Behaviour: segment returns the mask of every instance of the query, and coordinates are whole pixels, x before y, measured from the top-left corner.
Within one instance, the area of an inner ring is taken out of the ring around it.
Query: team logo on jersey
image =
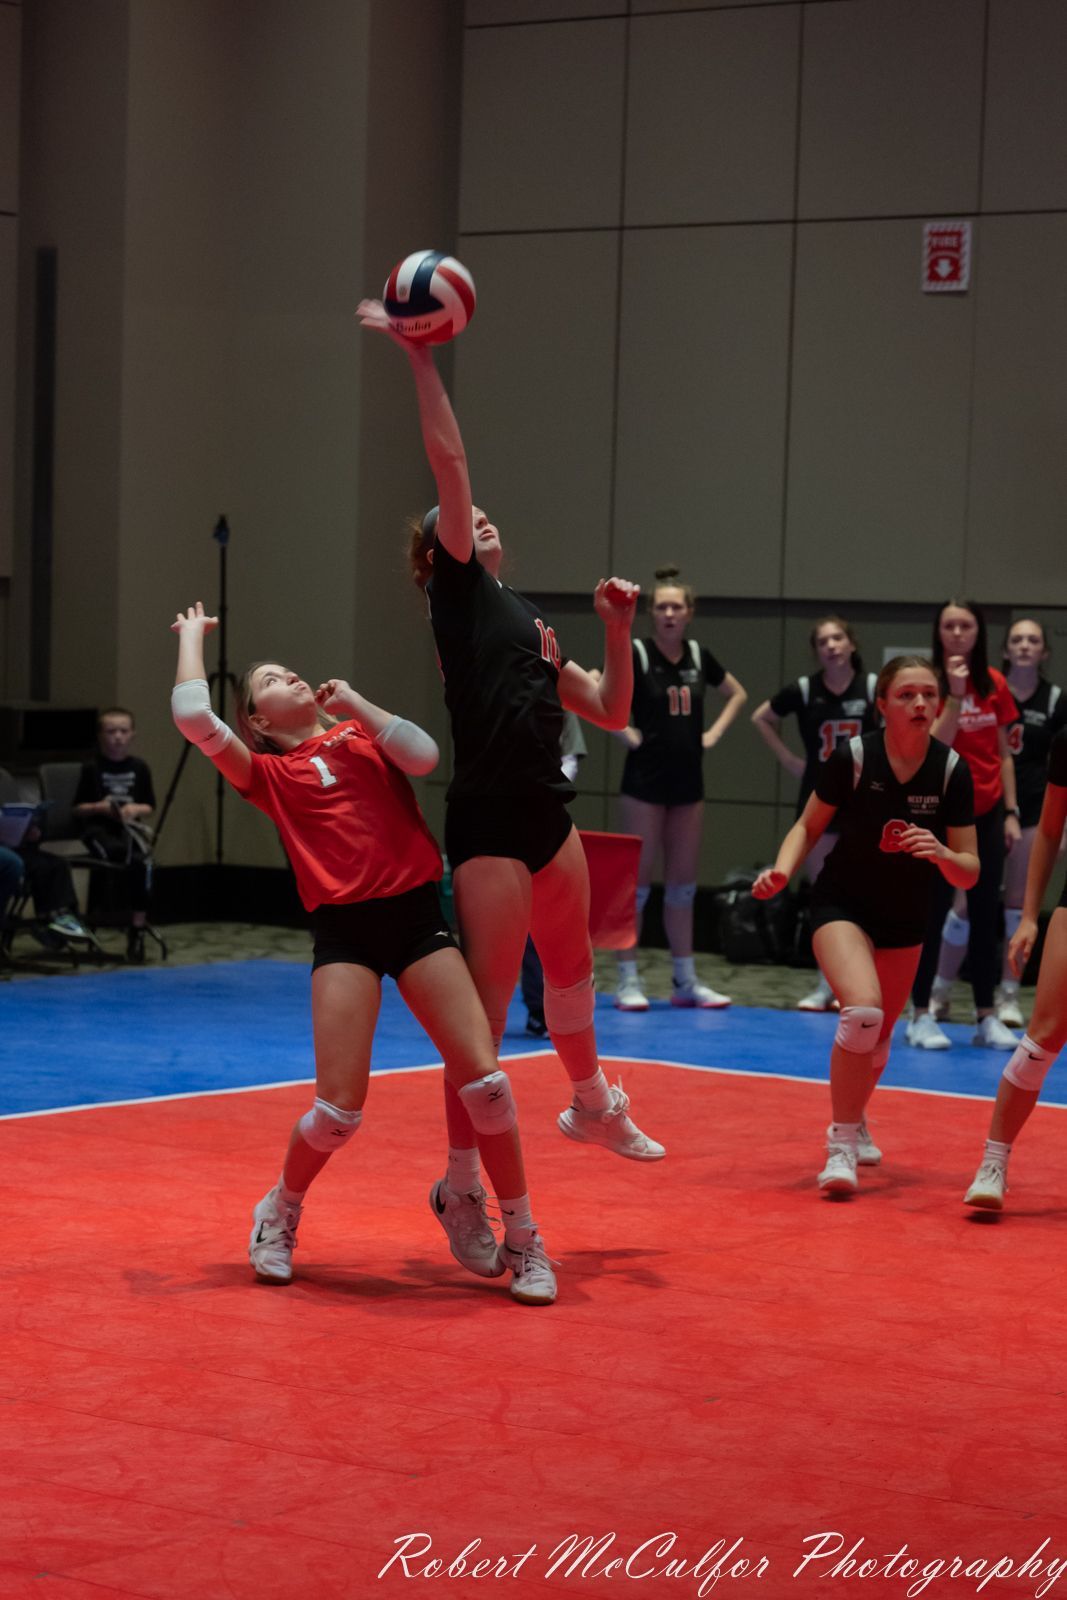
[[[863,717],[868,707],[868,703],[864,700],[860,699],[854,699],[841,702],[841,708],[847,717]]]
[[[879,845],[879,849],[885,853],[900,853],[904,850],[901,841],[903,833],[912,825],[908,822],[898,819],[893,819],[885,823]]]
[[[323,740],[320,749],[329,750],[342,743],[355,737],[355,730],[350,727],[344,727]]]

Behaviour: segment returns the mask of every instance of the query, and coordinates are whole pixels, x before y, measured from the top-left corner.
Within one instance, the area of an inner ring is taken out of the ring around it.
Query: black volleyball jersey
[[[1020,717],[1008,727],[1009,748],[1014,758],[1017,796],[1021,826],[1035,826],[1041,811],[1051,746],[1057,733],[1067,725],[1067,701],[1059,687],[1041,678],[1032,696],[1026,702],[1013,693]]]
[[[881,730],[854,738],[834,752],[818,770],[815,791],[819,799],[837,808],[838,839],[813,886],[813,901],[857,908],[897,937],[889,942],[921,943],[938,868],[901,850],[900,834],[911,825],[927,828],[944,843],[948,828],[968,826],[974,822],[973,784],[967,763],[951,748],[932,738],[923,764],[904,785],[894,776]]]
[[[779,719],[795,713],[806,759],[797,804],[798,816],[816,785],[816,774],[842,743],[877,729],[879,720],[875,704],[876,674],[855,673],[843,693],[836,694],[826,686],[822,670],[810,676],[804,676],[784,687],[770,701],[771,709]]]
[[[703,798],[703,767],[704,685],[717,688],[725,681],[726,671],[713,655],[693,640],[685,641],[680,662],[672,663],[651,640],[633,642],[634,686],[630,722],[642,734],[642,744],[627,754],[621,786],[622,794],[660,804],[686,804]]]
[[[468,563],[457,562],[438,540],[434,546],[433,571],[426,592],[451,725],[453,744],[453,776],[446,798],[475,797],[517,798],[540,790],[570,801],[576,791],[561,770],[560,740],[564,716],[556,685],[564,662],[554,632],[539,615],[533,604],[491,576],[472,553]]]

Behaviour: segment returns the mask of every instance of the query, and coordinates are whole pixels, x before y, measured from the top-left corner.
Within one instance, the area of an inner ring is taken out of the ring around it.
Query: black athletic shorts
[[[522,862],[532,874],[538,872],[551,861],[567,838],[573,825],[564,801],[554,794],[543,792],[521,799],[500,798],[470,799],[460,798],[449,802],[446,809],[445,850],[453,874],[463,862],[477,856],[504,857]]]
[[[436,950],[457,947],[442,912],[436,883],[430,882],[399,895],[345,904],[319,906],[310,914],[314,939],[312,971],[329,964],[352,964],[367,967],[379,976],[398,977],[407,967]]]
[[[895,949],[921,946],[924,940],[925,926],[917,928],[889,922],[879,916],[876,909],[846,904],[839,900],[819,899],[813,894],[810,906],[810,927],[812,933],[831,922],[846,921],[856,924],[870,939],[876,949]]]

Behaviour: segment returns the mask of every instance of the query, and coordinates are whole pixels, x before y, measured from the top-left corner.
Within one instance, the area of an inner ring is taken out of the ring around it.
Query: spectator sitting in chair
[[[81,820],[86,849],[103,859],[129,868],[130,920],[127,937],[127,960],[137,963],[143,962],[149,886],[149,853],[144,828],[156,804],[150,769],[143,760],[129,752],[135,733],[134,715],[125,708],[113,707],[99,713],[97,728],[99,749],[95,759],[83,765],[73,804],[74,813]]]

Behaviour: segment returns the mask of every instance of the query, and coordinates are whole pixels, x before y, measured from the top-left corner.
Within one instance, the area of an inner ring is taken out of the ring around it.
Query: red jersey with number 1
[[[237,792],[269,816],[278,828],[305,909],[395,896],[442,877],[441,855],[418,807],[411,785],[358,724],[350,721],[333,726],[284,754],[253,753],[249,785]]]

